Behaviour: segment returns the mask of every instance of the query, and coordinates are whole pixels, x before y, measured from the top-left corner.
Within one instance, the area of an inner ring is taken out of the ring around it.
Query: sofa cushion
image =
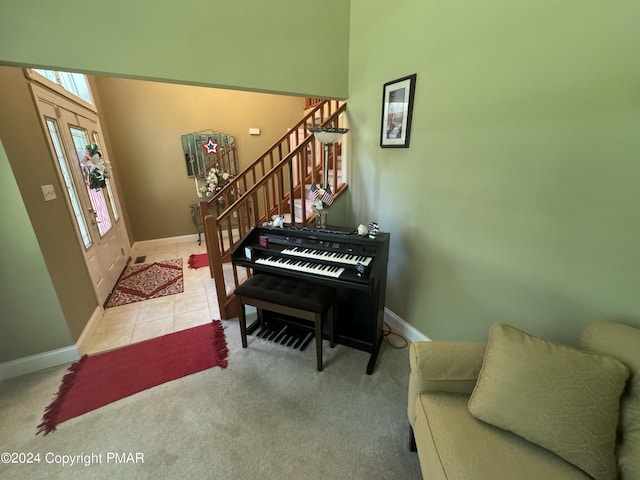
[[[581,346],[587,349],[616,357],[628,366],[631,372],[631,376],[621,400],[621,419],[619,430],[622,440],[617,446],[618,464],[622,480],[640,480],[640,329],[620,323],[602,321],[591,324],[583,332],[581,339]]]
[[[408,414],[409,422],[413,425],[415,418],[416,399],[421,392],[433,392],[460,393],[470,395],[474,388],[481,368],[487,343],[432,341],[417,341],[410,344],[409,351],[410,365],[411,369],[409,378],[408,399]]]
[[[589,476],[581,470],[549,451],[514,434],[479,421],[470,414],[467,408],[468,395],[445,393],[422,393],[416,401],[417,416],[414,427],[414,431],[423,477],[430,480],[566,480],[589,480]]]
[[[494,324],[491,328],[483,365],[478,381],[469,402],[469,409],[472,415],[491,424],[511,431],[553,452],[582,469],[597,480],[612,480],[618,478],[615,457],[615,444],[620,398],[629,374],[628,368],[618,359],[546,341],[504,324]]]

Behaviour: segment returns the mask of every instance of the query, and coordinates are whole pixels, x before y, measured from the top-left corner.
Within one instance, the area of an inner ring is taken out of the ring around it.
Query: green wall
[[[62,67],[74,71],[248,90],[305,94],[335,98],[347,97],[347,81],[349,2],[342,0],[324,0],[320,3],[291,0],[183,0],[179,1],[129,0],[100,1],[60,0],[45,2],[37,0],[0,0],[0,61],[22,65]]]
[[[0,278],[3,286],[0,290],[0,303],[2,307],[0,346],[0,363],[38,353],[58,349],[72,344],[71,336],[64,320],[64,316],[23,202],[17,187],[4,147],[0,140],[0,216],[3,226],[0,232],[0,263],[2,267]]]
[[[401,0],[390,4],[379,0],[352,0],[348,109],[352,141],[350,187],[354,216],[375,219],[392,234],[387,306],[432,339],[484,339],[489,325],[495,321],[510,322],[535,333],[573,342],[582,326],[596,317],[623,316],[640,325],[640,309],[640,119],[639,2],[587,2],[567,1],[515,2],[504,0],[473,1]],[[417,86],[410,149],[380,149],[379,142],[382,83],[417,72]]]

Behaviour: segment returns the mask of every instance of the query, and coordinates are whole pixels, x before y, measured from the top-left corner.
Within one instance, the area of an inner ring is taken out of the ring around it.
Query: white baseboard
[[[0,364],[0,381],[10,378],[30,373],[55,366],[76,361],[87,352],[88,344],[100,321],[104,312],[103,307],[97,306],[80,336],[76,344],[66,347],[25,357]]]
[[[430,341],[430,338],[423,334],[386,307],[385,310],[384,320],[394,332],[399,334],[406,338],[409,342],[426,341]]]
[[[198,234],[191,234],[189,235],[179,236],[148,240],[135,242],[132,247],[154,247],[173,244],[193,241],[194,242],[198,241]],[[204,234],[202,234],[200,238],[204,239]]]
[[[82,332],[76,344],[81,356],[87,353],[88,344],[96,330],[98,325],[104,314],[104,310],[101,306],[97,306]]]
[[[66,347],[6,362],[0,364],[0,381],[59,365],[76,361],[80,359],[78,348],[74,345]]]

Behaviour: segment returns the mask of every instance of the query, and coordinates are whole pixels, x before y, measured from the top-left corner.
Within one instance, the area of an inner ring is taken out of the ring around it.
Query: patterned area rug
[[[128,266],[123,273],[108,302],[106,308],[118,306],[154,298],[181,293],[184,291],[183,274],[183,263],[181,258],[171,260]]]

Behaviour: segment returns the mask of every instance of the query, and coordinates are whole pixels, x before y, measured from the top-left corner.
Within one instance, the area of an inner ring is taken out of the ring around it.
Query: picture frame
[[[413,74],[385,83],[383,87],[381,131],[380,136],[380,148],[408,148],[410,143],[410,137],[415,89],[417,74]]]

